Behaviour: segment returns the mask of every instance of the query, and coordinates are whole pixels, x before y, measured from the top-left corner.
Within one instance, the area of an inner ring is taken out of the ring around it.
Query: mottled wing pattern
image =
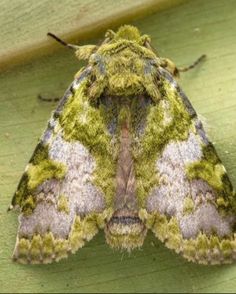
[[[166,133],[160,140],[158,158],[155,163],[155,170],[158,176],[158,185],[151,188],[146,200],[147,212],[146,219],[149,226],[161,241],[165,242],[166,246],[181,254],[189,260],[195,261],[206,264],[223,263],[232,261],[236,256],[236,245],[234,232],[235,220],[235,199],[233,189],[225,170],[213,146],[208,140],[201,123],[187,98],[170,74],[162,68],[160,72],[162,84],[162,98],[158,107],[163,114],[159,121],[161,129]],[[176,100],[175,105],[172,99]]]
[[[66,257],[69,252],[75,252],[78,248],[83,246],[85,240],[90,240],[98,230],[98,222],[101,226],[104,217],[105,201],[104,194],[101,189],[97,188],[93,182],[94,178],[93,174],[96,167],[95,159],[91,154],[86,146],[80,140],[73,140],[69,132],[65,133],[63,125],[69,121],[72,125],[71,132],[73,132],[73,124],[77,123],[82,119],[79,112],[80,109],[86,101],[82,101],[83,91],[83,86],[90,71],[88,67],[72,84],[60,102],[57,108],[53,114],[43,135],[30,161],[20,182],[12,201],[12,207],[20,207],[21,211],[19,218],[19,225],[17,239],[13,257],[17,261],[23,263],[46,263]],[[76,101],[80,106],[77,113],[75,109],[72,117],[68,116],[70,104]]]

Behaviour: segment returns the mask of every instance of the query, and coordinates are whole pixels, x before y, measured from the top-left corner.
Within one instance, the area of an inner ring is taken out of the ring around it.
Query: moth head
[[[150,42],[150,37],[146,35],[141,35],[139,31],[136,27],[129,25],[123,25],[125,26],[121,26],[116,33],[114,31],[110,30],[107,31],[105,35],[105,37],[111,41],[116,41],[114,42],[125,40],[132,41],[139,44],[139,45],[143,45],[147,42],[151,43]]]
[[[125,25],[120,27],[116,33],[112,30],[108,30],[105,35],[105,39],[101,46],[94,45],[76,46],[76,55],[78,59],[82,59],[86,60],[90,59],[94,61],[94,56],[97,54],[95,54],[99,48],[102,48],[101,52],[112,52],[111,48],[105,46],[109,45],[113,45],[112,44],[116,46],[116,43],[124,42],[126,41],[134,43],[138,45],[144,46],[152,50],[151,45],[150,47],[151,40],[149,36],[147,35],[141,35],[139,31],[136,27],[129,25]],[[98,62],[97,58],[95,61]]]

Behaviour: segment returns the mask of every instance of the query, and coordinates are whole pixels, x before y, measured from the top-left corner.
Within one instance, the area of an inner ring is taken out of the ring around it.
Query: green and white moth
[[[78,46],[67,44],[51,35],[65,45],[76,50],[76,56],[80,59],[88,60],[88,65],[80,70],[54,112],[42,137],[21,179],[12,201],[11,208],[20,208],[19,226],[13,259],[21,263],[48,263],[67,257],[68,253],[74,253],[95,235],[99,229],[104,229],[106,240],[110,247],[129,250],[142,246],[148,229],[167,246],[191,261],[206,264],[228,263],[236,259],[235,218],[236,202],[235,193],[225,170],[213,146],[209,141],[193,107],[174,79],[179,71],[170,60],[160,57],[152,50],[150,38],[146,35],[141,36],[137,28],[130,26],[123,26],[116,32],[108,31],[101,45]]]

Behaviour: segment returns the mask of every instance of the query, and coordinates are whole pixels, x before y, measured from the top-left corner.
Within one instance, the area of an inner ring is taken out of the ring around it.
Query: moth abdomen
[[[142,246],[147,232],[145,225],[139,217],[137,211],[133,211],[124,207],[123,209],[116,211],[106,225],[105,230],[105,234],[107,242],[111,247],[119,249],[130,250]]]

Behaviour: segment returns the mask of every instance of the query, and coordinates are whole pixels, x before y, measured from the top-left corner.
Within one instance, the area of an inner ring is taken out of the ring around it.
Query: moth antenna
[[[178,68],[178,71],[181,72],[185,72],[189,70],[194,68],[196,66],[201,62],[206,59],[206,55],[204,54],[202,55],[192,64],[186,67]]]
[[[79,46],[67,43],[52,33],[50,32],[48,32],[47,35],[55,40],[59,43],[66,47],[67,47],[74,50],[78,50],[79,48]]]

